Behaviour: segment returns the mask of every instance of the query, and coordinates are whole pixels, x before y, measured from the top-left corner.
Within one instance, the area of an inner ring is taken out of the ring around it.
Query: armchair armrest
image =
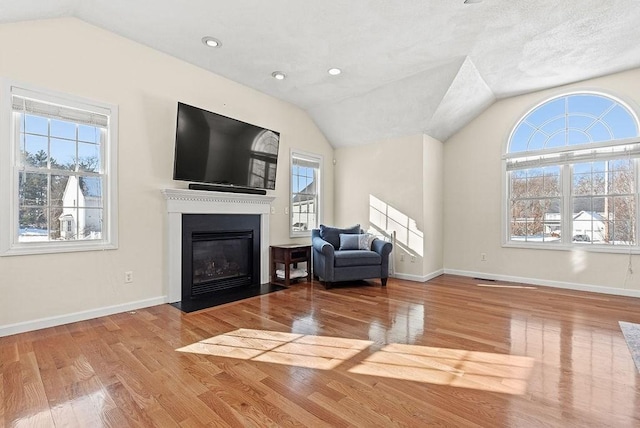
[[[393,246],[391,242],[384,241],[376,238],[372,243],[372,250],[380,254],[382,260],[381,267],[381,277],[384,286],[386,283],[386,279],[389,275],[389,255],[393,248]]]
[[[333,257],[335,250],[333,246],[328,242],[319,237],[313,237],[312,242],[313,249],[321,253],[325,256],[329,257]]]
[[[319,237],[315,229],[312,232],[313,265],[314,274],[322,280],[330,282],[334,281],[334,264],[335,256],[334,258],[335,251],[334,247],[328,242]]]
[[[372,243],[372,251],[374,251],[384,257],[384,256],[388,256],[392,250],[392,244],[389,242],[376,238]]]

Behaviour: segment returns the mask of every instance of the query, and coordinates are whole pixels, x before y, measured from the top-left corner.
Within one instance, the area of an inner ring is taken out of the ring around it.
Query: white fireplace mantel
[[[181,301],[182,221],[182,214],[251,214],[260,215],[260,250],[261,254],[260,267],[260,275],[261,283],[269,283],[269,227],[270,207],[271,203],[275,198],[271,196],[184,189],[161,189],[167,203],[168,223],[167,243],[168,257],[168,283],[167,298],[169,303]]]

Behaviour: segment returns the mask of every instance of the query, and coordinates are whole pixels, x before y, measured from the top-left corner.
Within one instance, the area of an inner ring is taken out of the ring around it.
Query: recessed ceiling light
[[[284,72],[278,71],[274,71],[271,76],[278,80],[283,80],[286,78],[286,74]]]
[[[341,74],[341,69],[337,68],[330,68],[328,71],[329,75],[335,75],[333,76]]]
[[[221,47],[222,45],[222,43],[218,39],[208,36],[202,38],[202,41],[206,46],[211,47]]]

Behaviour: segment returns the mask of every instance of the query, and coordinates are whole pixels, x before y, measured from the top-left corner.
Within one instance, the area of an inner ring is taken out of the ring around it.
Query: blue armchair
[[[362,232],[359,224],[350,228],[342,229],[320,225],[320,229],[312,229],[313,274],[325,283],[325,287],[330,288],[331,284],[335,282],[377,278],[381,279],[382,286],[386,286],[389,270],[389,255],[392,250],[392,244]]]

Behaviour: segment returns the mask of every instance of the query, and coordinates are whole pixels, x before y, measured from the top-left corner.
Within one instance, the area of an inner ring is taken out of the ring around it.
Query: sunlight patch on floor
[[[220,335],[177,349],[177,351],[232,358],[298,366],[316,369],[327,370],[333,369],[343,362],[351,358],[371,345],[372,341],[322,336],[305,335],[261,330],[240,329]]]
[[[525,393],[534,362],[534,358],[502,354],[402,344],[389,344],[346,371],[352,373],[487,391],[520,395]],[[239,329],[176,349],[175,351],[280,364],[324,370],[332,370],[372,345],[374,341],[249,329]]]
[[[391,344],[376,352],[359,364],[347,370],[352,373],[391,378],[503,393],[520,395],[526,392],[527,382],[534,364],[534,359],[528,357],[453,349],[437,348],[413,345]]]

